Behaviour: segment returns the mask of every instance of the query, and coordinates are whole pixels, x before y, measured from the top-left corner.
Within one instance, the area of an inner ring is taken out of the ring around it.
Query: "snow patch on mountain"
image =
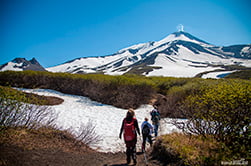
[[[189,34],[185,32],[177,32],[173,33],[169,35],[165,38],[161,40],[158,42],[156,42],[156,45],[160,45],[171,42],[180,40],[182,41],[186,41],[194,43],[201,45],[207,46],[211,46],[209,44],[201,40],[196,39],[198,38],[193,37]]]
[[[226,65],[240,65],[250,67],[251,57],[251,45],[237,45],[225,47],[218,47],[197,38],[186,32],[180,31],[182,32],[176,32],[171,34],[159,41],[136,44],[120,50],[114,54],[107,56],[99,57],[79,58],[61,65],[46,69],[52,72],[86,73],[102,73],[112,75],[120,75],[136,71],[136,73],[148,76],[162,76],[185,77],[193,77],[205,71],[212,71],[218,69],[222,69]]]
[[[38,61],[34,58],[29,61],[28,61],[24,58],[16,58],[10,62],[7,63],[2,65],[1,67],[0,65],[0,71],[5,71],[9,70],[16,71],[33,70],[38,71],[45,71],[45,69],[40,65]]]
[[[150,66],[160,66],[163,68],[159,69],[155,69],[146,76],[161,76],[166,75],[174,77],[192,77],[201,72],[208,71],[208,70],[223,69],[220,67],[217,68],[209,67],[205,64],[196,64],[196,65],[189,61],[185,59],[182,59],[182,57],[176,56],[169,57],[165,54],[159,54],[159,56],[155,59],[155,63],[152,65]]]
[[[236,71],[237,70],[232,70],[234,71],[227,71],[217,72],[213,72],[206,74],[205,74],[201,77],[206,79],[209,78],[213,78],[218,79],[223,77]]]
[[[16,71],[23,71],[23,69],[21,68],[23,65],[23,63],[19,63],[9,62],[7,64],[3,65],[2,69],[0,70],[3,71],[9,71],[7,70]]]
[[[89,73],[100,73],[112,75],[133,74],[139,74],[149,76],[162,76],[185,77],[192,77],[197,76],[207,71],[213,71],[219,69],[225,70],[225,66],[234,66],[251,67],[251,44],[243,45],[221,46],[221,47],[210,44],[184,31],[180,31],[171,34],[159,41],[156,41],[138,44],[122,49],[115,53],[110,55],[94,57],[85,57],[72,60],[60,65],[47,68],[48,71],[53,72],[57,72],[78,73],[82,74]],[[24,70],[42,70],[38,63],[34,64],[32,60],[28,61],[22,58],[17,58],[16,60],[0,66],[0,71],[11,70],[21,71]]]

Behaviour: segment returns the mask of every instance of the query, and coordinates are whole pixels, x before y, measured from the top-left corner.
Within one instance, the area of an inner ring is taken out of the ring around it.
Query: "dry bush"
[[[38,150],[47,149],[53,151],[61,151],[75,153],[85,153],[92,150],[90,148],[83,144],[75,145],[75,140],[74,136],[70,133],[66,131],[59,130],[53,127],[51,127],[45,126],[47,127],[43,127],[34,129],[28,129],[24,127],[11,127],[5,128],[7,129],[2,132],[0,132],[0,144],[5,145],[12,145],[15,147],[19,147],[25,150]]]
[[[36,128],[41,126],[42,125],[52,125],[54,121],[57,116],[56,115],[52,113],[48,106],[29,104],[29,98],[26,97],[26,95],[16,90],[9,88],[4,87],[0,87],[0,123],[1,129],[3,129],[7,127],[12,127],[23,126],[29,128]]]
[[[1,108],[0,109],[1,113],[0,114],[0,126],[4,128],[7,127],[11,127],[24,126],[30,128],[35,128],[43,126],[43,125],[48,126],[53,125],[54,120],[56,119],[56,115],[52,113],[50,109],[46,106],[33,105],[27,104],[21,104],[9,105],[7,106],[2,103],[0,103]]]
[[[100,140],[101,142],[102,137],[95,132],[95,130],[96,126],[90,121],[89,121],[85,124],[81,124],[79,129],[78,131],[74,131],[72,128],[68,129],[69,133],[73,133],[71,134],[75,135],[75,139],[74,144],[77,145],[81,145],[83,143],[88,146],[97,144]]]

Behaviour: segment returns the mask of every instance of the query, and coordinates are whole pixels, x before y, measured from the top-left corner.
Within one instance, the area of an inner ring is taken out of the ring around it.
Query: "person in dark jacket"
[[[151,135],[153,131],[153,126],[148,122],[148,118],[145,118],[145,121],[142,123],[141,128],[143,140],[142,145],[142,152],[146,151],[145,150],[146,140],[148,140],[150,144],[151,147],[152,145],[152,137]]]
[[[127,158],[126,159],[128,165],[131,161],[131,157],[132,158],[135,165],[137,163],[136,156],[136,150],[137,136],[137,132],[140,136],[140,132],[137,119],[133,116],[135,116],[134,110],[133,109],[129,109],[127,113],[125,118],[123,119],[120,131],[119,137],[121,140],[122,133],[124,133],[124,139],[126,146],[126,154]]]
[[[160,113],[159,113],[157,105],[154,105],[154,109],[150,112],[153,128],[154,126],[154,133],[156,138],[158,135],[158,130],[160,123],[159,124],[160,118]]]

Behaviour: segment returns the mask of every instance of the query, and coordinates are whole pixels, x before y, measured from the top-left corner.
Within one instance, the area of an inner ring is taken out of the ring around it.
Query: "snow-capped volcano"
[[[46,70],[53,72],[84,73],[101,73],[113,75],[120,75],[129,73],[132,74],[139,74],[149,76],[162,76],[185,77],[203,76],[205,78],[205,74],[215,72],[223,72],[217,74],[226,74],[234,71],[233,67],[230,69],[225,66],[238,66],[251,67],[251,44],[243,45],[235,45],[224,47],[216,46],[200,39],[184,31],[180,31],[171,34],[159,41],[156,41],[138,44],[122,49],[115,53],[110,55],[95,57],[85,57],[72,60],[60,65],[48,68]],[[12,61],[1,66],[0,67],[0,71],[9,70],[45,70],[35,59],[28,62],[25,58],[17,58]]]
[[[84,73],[101,73],[114,75],[118,75],[128,73],[140,74],[150,76],[163,76],[186,77],[193,77],[200,73],[217,70],[224,70],[223,66],[232,65],[240,65],[248,67],[251,67],[251,44],[247,45],[237,45],[225,47],[218,47],[195,37],[187,32],[180,31],[171,34],[159,41],[144,43],[131,46],[120,50],[112,55],[96,57],[88,57],[75,59],[58,66],[47,68],[47,70],[54,72]]]

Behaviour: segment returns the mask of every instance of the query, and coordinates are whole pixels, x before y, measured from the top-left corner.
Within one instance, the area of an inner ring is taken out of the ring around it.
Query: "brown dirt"
[[[114,153],[116,154],[108,153],[90,152],[82,153],[66,152],[59,150],[53,149],[55,150],[25,150],[19,147],[11,145],[0,145],[0,165],[3,166],[126,166],[125,153]],[[137,154],[137,162],[138,160],[137,166],[142,166],[146,165],[144,159],[144,154]],[[154,166],[161,165],[157,161],[149,160],[148,162],[148,166]]]
[[[4,131],[0,132],[0,166],[126,166],[126,157],[125,153],[101,153],[93,150],[88,147],[82,143],[76,143],[74,138],[66,131],[61,131],[51,128],[28,129],[20,127],[22,128],[9,128]],[[145,166],[144,155],[139,152],[137,156],[138,166]],[[156,166],[160,164],[153,160],[149,160],[149,166]]]

